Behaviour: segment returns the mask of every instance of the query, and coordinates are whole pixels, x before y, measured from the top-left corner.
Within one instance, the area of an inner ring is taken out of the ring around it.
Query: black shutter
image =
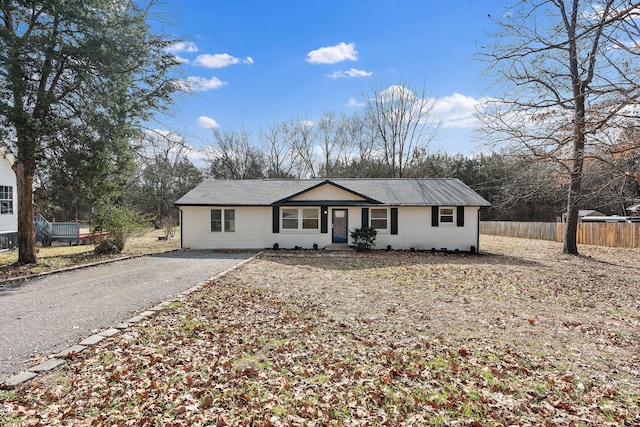
[[[369,209],[367,208],[362,208],[361,216],[361,220],[362,222],[361,227],[367,227],[369,224]]]
[[[437,227],[439,222],[439,206],[432,206],[432,224],[430,224],[434,227]]]
[[[279,213],[279,206],[273,206],[272,213],[272,231],[275,235],[275,233],[279,233],[279,220],[280,222]]]
[[[458,206],[457,209],[457,226],[459,227],[463,227],[464,225],[464,206]]]
[[[321,206],[320,209],[321,232],[322,233],[328,233],[328,207],[326,206]]]
[[[393,235],[397,235],[398,233],[398,208],[391,208],[391,234]]]

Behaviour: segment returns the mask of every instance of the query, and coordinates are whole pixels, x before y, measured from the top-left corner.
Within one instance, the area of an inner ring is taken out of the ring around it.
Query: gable
[[[329,183],[325,183],[288,199],[290,201],[321,201],[325,200],[338,201],[367,201],[367,199],[361,195],[350,192]]]

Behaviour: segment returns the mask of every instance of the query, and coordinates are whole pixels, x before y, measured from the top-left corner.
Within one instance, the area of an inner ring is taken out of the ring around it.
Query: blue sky
[[[192,82],[193,94],[179,96],[171,116],[161,116],[155,127],[180,134],[196,148],[211,138],[211,125],[221,130],[245,128],[253,132],[257,141],[257,130],[270,124],[299,117],[313,121],[327,111],[350,114],[362,108],[363,96],[373,88],[403,82],[414,88],[425,86],[427,94],[436,99],[437,119],[442,121],[441,132],[430,148],[450,153],[475,154],[478,144],[473,139],[473,105],[480,101],[488,84],[480,75],[481,64],[473,59],[476,49],[492,28],[489,16],[503,13],[495,0],[289,0],[285,1],[223,0],[181,0],[171,4],[169,19],[174,25],[163,29],[185,40],[184,44],[174,46],[172,52],[182,59],[181,77]]]

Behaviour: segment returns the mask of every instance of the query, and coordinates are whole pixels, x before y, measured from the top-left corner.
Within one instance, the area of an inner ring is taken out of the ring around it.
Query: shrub
[[[111,205],[100,210],[96,215],[94,221],[94,229],[97,231],[107,231],[110,237],[109,238],[115,245],[118,252],[122,252],[129,237],[143,230],[147,221],[140,213],[127,207]]]
[[[99,255],[106,255],[115,254],[120,252],[115,242],[111,239],[103,240],[95,247],[94,252]]]
[[[163,229],[165,234],[165,239],[167,240],[174,237],[176,229],[178,225],[178,222],[175,216],[170,215],[162,218],[161,223]]]
[[[353,238],[356,251],[366,251],[372,249],[373,245],[374,247],[377,234],[377,230],[374,228],[366,226],[355,230],[349,235]]]
[[[272,250],[279,250],[279,243],[275,242],[277,243],[274,243],[272,248],[274,249]]]
[[[313,244],[313,249],[316,250],[318,250],[318,244],[316,243]]]

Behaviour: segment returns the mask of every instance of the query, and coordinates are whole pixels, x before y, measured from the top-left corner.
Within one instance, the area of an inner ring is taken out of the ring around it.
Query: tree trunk
[[[35,236],[34,213],[32,198],[32,187],[34,174],[29,172],[24,163],[18,160],[14,165],[14,169],[16,174],[17,186],[18,208],[18,245],[19,251],[18,264],[30,264],[37,263]]]
[[[570,186],[568,194],[567,216],[567,220],[564,238],[563,254],[578,255],[577,240],[578,215],[580,206],[579,202],[581,199],[581,176],[575,176],[573,172],[571,175]]]

